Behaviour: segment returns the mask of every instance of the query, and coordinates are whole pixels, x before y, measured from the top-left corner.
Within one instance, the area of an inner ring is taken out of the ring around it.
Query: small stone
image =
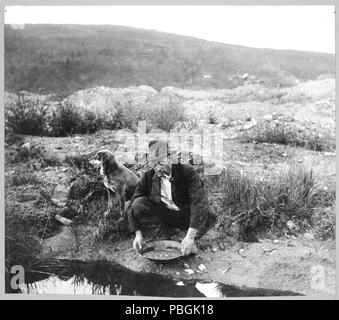
[[[281,242],[277,239],[275,239],[274,238],[273,243],[277,244]]]
[[[31,146],[30,142],[26,142],[28,143],[25,143],[20,147],[22,151],[26,151],[29,152],[31,148]]]
[[[198,267],[199,270],[201,271],[205,271],[207,269],[205,265],[204,264],[200,264]]]
[[[296,226],[295,225],[293,222],[294,221],[289,220],[289,222],[288,220],[286,224],[288,228],[288,229],[293,230],[291,229],[295,229]]]
[[[186,263],[184,263],[183,266],[185,269],[189,269],[191,267]]]
[[[228,267],[221,272],[224,274],[229,271],[232,267],[228,266],[230,267]]]
[[[314,235],[308,232],[304,234],[304,238],[306,238],[308,240],[313,240],[314,239]]]
[[[219,249],[223,251],[226,249],[225,245],[222,243],[219,244]]]
[[[175,273],[178,277],[180,274],[180,272],[175,272]]]
[[[185,269],[185,273],[186,271],[189,275],[194,274],[194,271],[191,269]]]
[[[274,117],[270,114],[268,115],[266,115],[262,118],[267,121],[271,121],[273,118]]]
[[[67,226],[70,226],[72,224],[72,220],[66,218],[61,216],[58,214],[56,214],[55,217],[56,220]]]
[[[184,283],[181,281],[180,281],[175,284],[178,286],[184,286]]]

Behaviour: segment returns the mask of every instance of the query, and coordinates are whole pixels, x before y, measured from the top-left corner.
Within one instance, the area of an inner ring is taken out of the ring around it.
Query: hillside
[[[243,84],[244,80],[241,76],[245,74],[249,75],[246,81],[259,82],[267,86],[292,86],[298,81],[312,80],[324,74],[334,74],[335,55],[284,50],[257,49],[205,41],[193,38],[152,31],[116,26],[43,25],[25,25],[25,29],[14,29],[9,25],[5,25],[5,90],[11,92],[22,90],[38,93],[72,92],[97,86],[120,87],[147,85],[159,90],[166,86],[173,86],[187,89],[226,88],[233,88]]]

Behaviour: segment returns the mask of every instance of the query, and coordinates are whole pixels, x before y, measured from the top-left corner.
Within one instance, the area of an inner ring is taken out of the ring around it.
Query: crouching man
[[[140,218],[147,216],[155,215],[162,224],[168,228],[177,228],[187,231],[186,235],[181,244],[181,251],[182,255],[188,255],[192,253],[196,253],[197,249],[195,241],[207,232],[216,222],[216,217],[213,208],[209,205],[205,188],[199,176],[189,164],[172,163],[176,152],[169,152],[165,141],[158,140],[150,142],[149,146],[150,152],[148,159],[152,165],[152,169],[145,172],[136,188],[127,211],[130,231],[136,235],[132,246],[137,250],[142,248],[143,242],[142,228],[140,222]]]

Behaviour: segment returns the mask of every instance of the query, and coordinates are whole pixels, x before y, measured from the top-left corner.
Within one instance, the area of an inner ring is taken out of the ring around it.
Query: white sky
[[[145,29],[150,29],[195,37],[208,40],[246,46],[264,48],[288,49],[335,53],[335,6],[66,6],[6,6],[5,11],[5,23],[10,24],[38,23],[57,24],[106,24],[130,26]]]

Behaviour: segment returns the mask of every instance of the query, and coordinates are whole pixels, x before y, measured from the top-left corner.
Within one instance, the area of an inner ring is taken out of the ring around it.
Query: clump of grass
[[[34,208],[11,203],[6,203],[5,208],[5,256],[6,278],[6,292],[12,292],[9,283],[9,272],[14,265],[21,265],[26,271],[36,265],[41,264],[41,261],[39,255],[41,248],[41,238],[45,238],[52,235],[56,229],[56,224],[51,217],[53,214],[53,207],[46,207]]]
[[[93,226],[96,231],[92,235],[97,242],[110,241],[128,235],[128,225],[126,219],[120,217],[120,213],[118,209],[118,198],[113,198],[114,202],[112,212],[108,217],[104,217],[104,214],[108,208],[107,195],[106,189],[101,181],[93,176],[82,175],[76,178],[71,187],[68,199],[68,205],[72,212],[77,214],[76,216],[71,217],[75,223],[85,223],[88,225]]]
[[[27,171],[15,171],[11,173],[6,176],[6,186],[16,187],[19,186],[29,184],[34,185],[38,185],[42,183],[41,179],[33,172],[29,171],[25,170]]]
[[[314,213],[314,209],[318,207],[327,207],[333,205],[335,198],[334,194],[326,190],[316,183],[312,171],[306,171],[303,167],[292,169],[286,173],[274,178],[267,180],[258,179],[235,169],[228,169],[223,172],[218,183],[218,191],[221,196],[220,203],[222,210],[220,217],[223,226],[227,229],[235,222],[240,228],[240,233],[246,240],[246,233],[254,231],[268,231],[281,230],[285,227],[288,220],[292,220],[302,230],[312,227],[312,220]]]
[[[336,219],[335,214],[335,206],[333,202],[333,205],[329,207],[324,208],[322,207],[316,208],[315,211],[313,219],[313,223],[315,227],[314,229],[315,233],[320,239],[325,240],[330,239],[334,239],[335,235],[335,223]]]
[[[243,134],[242,139],[245,142],[272,143],[290,145],[296,147],[302,147],[316,151],[331,151],[335,150],[335,137],[325,130],[321,132],[319,128],[309,128],[297,124],[293,122],[288,122],[277,120],[272,121],[262,121],[255,127]]]
[[[6,218],[6,227],[5,244],[6,268],[10,269],[13,265],[17,265],[28,266],[34,262],[35,262],[40,249],[40,241],[31,234],[24,233],[18,229],[17,223],[14,223],[14,219],[10,222]]]

